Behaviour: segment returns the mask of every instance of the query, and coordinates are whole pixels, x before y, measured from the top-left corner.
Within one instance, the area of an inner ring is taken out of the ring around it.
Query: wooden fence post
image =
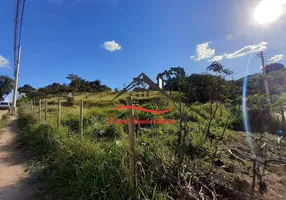
[[[45,123],[47,120],[47,109],[48,111],[47,103],[47,99],[45,99]]]
[[[252,181],[252,186],[251,191],[253,196],[255,194],[255,190],[256,178],[256,158],[253,158],[253,163],[252,176],[253,174]]]
[[[35,112],[36,102],[35,104],[35,99],[33,99],[33,112]]]
[[[32,99],[30,102],[31,107],[30,105],[31,109],[31,113],[33,113],[34,110],[33,101]]]
[[[42,114],[42,105],[41,107],[42,100],[40,98],[39,103],[39,119],[41,122]]]
[[[129,135],[129,179],[130,183],[134,190],[136,187],[136,157],[135,146],[135,142],[136,138],[135,138],[133,117],[134,115],[132,107],[128,112],[129,112],[129,121],[128,125]],[[132,106],[132,99],[130,96],[126,98],[127,107],[128,106]]]
[[[61,121],[61,101],[59,98],[58,103],[58,124],[57,122],[58,128],[59,128]]]
[[[83,136],[83,100],[81,100],[80,107],[80,121],[79,125],[80,131],[81,136]]]

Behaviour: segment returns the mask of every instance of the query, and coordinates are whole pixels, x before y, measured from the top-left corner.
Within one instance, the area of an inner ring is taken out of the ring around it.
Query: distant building
[[[25,95],[31,91],[20,90],[22,91],[19,91],[19,99],[20,99],[24,97],[28,97]]]

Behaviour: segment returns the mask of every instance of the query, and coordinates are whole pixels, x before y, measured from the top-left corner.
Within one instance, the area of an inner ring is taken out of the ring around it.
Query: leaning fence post
[[[45,99],[45,121],[47,121],[47,99]]]
[[[83,100],[81,100],[80,107],[80,125],[79,123],[80,133],[82,137],[83,135]]]
[[[41,104],[42,100],[40,98],[39,103],[39,119],[41,122],[42,114],[42,109]]]
[[[129,180],[131,185],[135,190],[136,186],[136,163],[135,144],[135,135],[134,131],[133,114],[134,116],[133,110],[131,107],[128,112],[129,112],[129,120],[128,124],[129,136]],[[128,106],[132,106],[132,99],[130,96],[126,98],[127,107]]]
[[[58,103],[58,124],[57,122],[58,128],[59,128],[61,121],[61,101],[59,98]]]

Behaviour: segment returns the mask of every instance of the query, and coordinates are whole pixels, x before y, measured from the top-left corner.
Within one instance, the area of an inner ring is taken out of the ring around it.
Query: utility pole
[[[16,7],[15,19],[14,22],[15,20],[14,33],[14,71],[16,68],[16,63],[17,65],[16,61],[17,61],[16,55],[17,47],[17,43],[18,27],[18,22],[19,14],[20,0],[17,0]]]
[[[270,103],[271,101],[269,89],[269,86],[267,76],[265,65],[263,51],[259,51],[261,52],[257,55],[261,58],[263,71],[264,79],[264,84],[265,90],[267,97],[267,103]]]
[[[12,109],[12,114],[15,115],[16,113],[16,105],[18,89],[18,82],[19,68],[20,58],[21,50],[21,46],[18,46],[18,54],[16,53],[17,51],[17,44],[18,26],[19,10],[20,4],[20,0],[17,0],[16,7],[15,20],[14,37],[14,74],[15,78],[14,83],[13,100]]]
[[[14,86],[13,97],[13,103],[12,114],[15,115],[16,113],[16,103],[17,99],[18,87],[18,80],[19,72],[20,60],[21,50],[21,46],[19,46],[18,50],[17,61],[16,59],[15,74]]]

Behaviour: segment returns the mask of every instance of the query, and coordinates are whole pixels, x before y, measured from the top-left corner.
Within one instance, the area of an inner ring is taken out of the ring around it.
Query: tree
[[[107,85],[102,85],[100,80],[97,79],[97,80],[89,82],[90,90],[91,92],[95,92],[94,91],[98,93],[98,92],[102,92],[111,90],[112,89],[106,86]]]
[[[228,69],[224,69],[224,66],[220,63],[218,61],[214,61],[212,64],[207,67],[208,72],[209,71],[212,71],[216,73],[221,75],[225,75],[227,76],[232,74],[233,73],[232,71]]]
[[[26,84],[23,86],[18,88],[19,93],[20,92],[24,91],[22,92],[26,91],[30,91],[37,90],[31,86],[32,85]]]
[[[80,89],[82,78],[77,75],[73,74],[69,74],[67,75],[69,76],[65,77],[71,81],[70,83],[70,87],[76,91],[78,91],[79,87]]]
[[[7,76],[5,76],[1,75],[0,78],[0,100],[1,100],[11,92],[13,88],[13,80]]]
[[[56,91],[57,91],[63,86],[59,83],[54,82],[51,86],[52,89]]]
[[[161,78],[166,82],[165,89],[168,89],[170,92],[171,95],[171,91],[179,91],[179,89],[182,89],[182,82],[183,84],[185,77],[186,79],[186,74],[184,68],[183,68],[179,66],[177,67],[172,67],[168,70],[166,70],[163,72],[158,74],[157,76],[163,77]]]
[[[283,69],[284,69],[284,65],[280,63],[272,63],[265,66],[266,72],[267,73],[271,73],[269,72],[277,71]]]
[[[80,79],[79,86],[80,84],[79,91],[82,92],[89,92],[91,90],[90,83],[90,82],[83,79]]]
[[[97,80],[90,82],[89,85],[90,86],[92,91],[94,91],[98,92],[98,90],[101,86],[101,81],[97,79]]]
[[[68,74],[66,78],[70,80],[72,82],[76,80],[77,80],[82,78],[75,74]]]

